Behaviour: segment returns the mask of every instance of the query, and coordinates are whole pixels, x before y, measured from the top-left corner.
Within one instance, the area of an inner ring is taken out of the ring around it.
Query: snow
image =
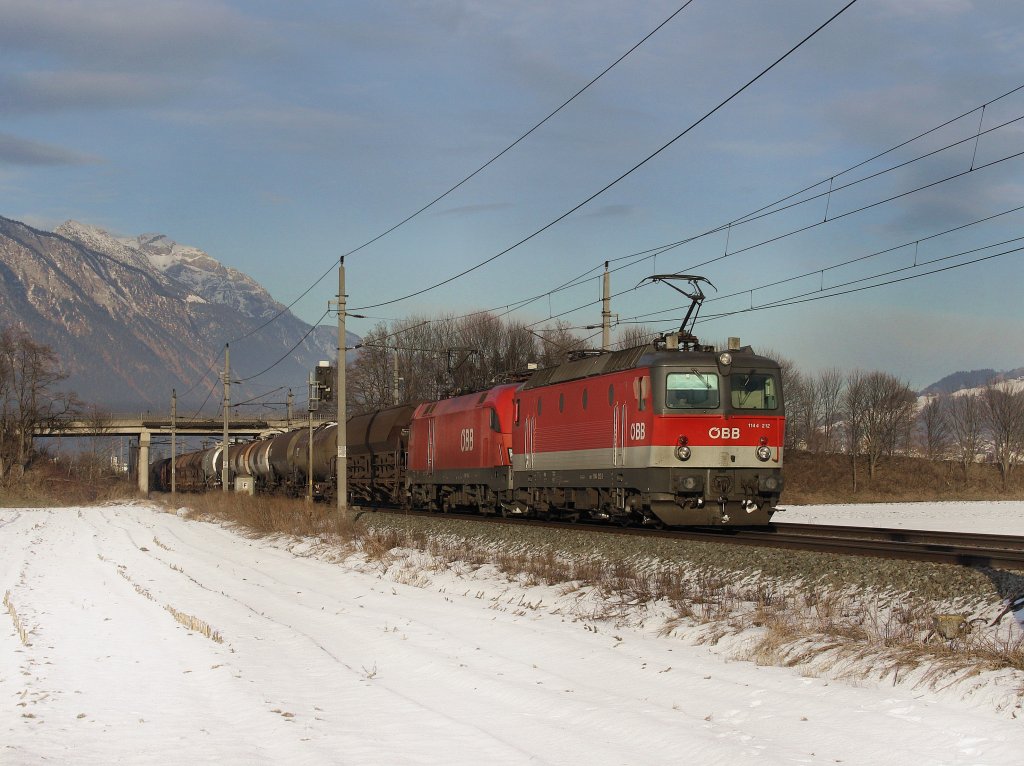
[[[949,530],[982,534],[997,534],[1024,536],[1024,502],[1004,501],[964,502],[886,503],[868,504],[791,506],[773,516],[773,522],[893,528],[941,531]]]
[[[1024,741],[1024,727],[1008,715],[926,686],[852,685],[730,659],[721,647],[693,645],[640,624],[612,625],[566,609],[567,590],[513,582],[491,569],[420,569],[385,563],[308,541],[249,539],[222,525],[200,522],[144,504],[62,509],[0,509],[0,591],[8,594],[0,637],[0,764],[92,763],[505,764],[535,763],[856,764],[1018,764]],[[1022,504],[999,504],[987,520],[998,525],[1017,513],[1018,534]],[[844,523],[867,524],[868,511],[843,507]],[[791,509],[789,519],[833,514],[839,509]],[[956,518],[979,515],[985,508],[958,505]],[[888,526],[898,510],[870,507]],[[24,628],[29,645],[22,645],[16,626]],[[191,627],[179,623],[167,607],[175,609]],[[919,526],[913,507],[902,514]]]

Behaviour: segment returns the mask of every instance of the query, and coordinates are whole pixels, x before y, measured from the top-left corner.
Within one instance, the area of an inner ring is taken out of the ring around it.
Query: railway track
[[[569,523],[483,516],[472,514],[416,512],[414,516],[456,520],[460,519],[514,525],[542,526],[563,530],[598,531],[611,534],[652,537],[805,551],[948,564],[972,567],[986,567],[1024,571],[1024,537],[938,531],[782,523],[763,528],[741,529],[678,529],[674,530],[612,526],[595,523]],[[362,510],[404,514],[401,510],[379,509]]]

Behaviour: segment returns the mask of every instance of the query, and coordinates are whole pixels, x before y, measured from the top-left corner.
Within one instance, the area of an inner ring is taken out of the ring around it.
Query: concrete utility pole
[[[609,262],[606,260],[603,278],[602,305],[602,349],[605,351],[611,351],[611,322],[610,299],[610,281]]]
[[[149,492],[149,477],[148,472],[150,447],[151,441],[151,432],[148,430],[143,430],[139,436],[138,478],[140,491],[144,496],[148,496]]]
[[[315,374],[312,370],[309,374],[307,406],[308,420],[307,465],[307,486],[306,503],[312,503],[313,498],[313,413],[318,409],[320,398],[320,388]]]
[[[223,439],[222,462],[222,492],[227,492],[229,475],[228,456],[229,424],[230,390],[229,344],[225,344],[225,362],[223,384],[224,391],[223,398]]]
[[[397,345],[395,346],[393,360],[393,378],[392,401],[392,406],[397,406],[399,403],[399,385],[400,381],[399,374],[399,353]]]
[[[346,301],[344,256],[341,256],[339,264],[338,303],[338,337],[337,380],[335,398],[337,405],[337,445],[336,478],[337,507],[340,514],[347,515],[348,508],[347,499],[347,434],[346,419],[347,411],[345,371],[346,363]]]
[[[172,388],[171,409],[171,490],[172,498],[176,493],[176,390]]]

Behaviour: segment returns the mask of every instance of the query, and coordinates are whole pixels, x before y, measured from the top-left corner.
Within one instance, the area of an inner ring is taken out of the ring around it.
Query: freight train
[[[472,393],[355,416],[346,421],[348,501],[356,505],[569,520],[593,519],[615,523],[675,526],[754,526],[768,524],[781,494],[785,418],[780,365],[744,346],[715,351],[682,330],[650,344],[613,352],[591,353],[533,373],[524,381],[499,385]],[[338,427],[330,423],[312,431],[301,429],[245,444],[230,445],[226,455],[231,476],[252,476],[257,491],[306,492],[311,438],[314,495],[330,499],[334,493]],[[183,491],[201,491],[220,485],[224,455],[220,447],[176,457],[176,486]],[[151,466],[151,487],[166,490],[170,485],[170,458]]]

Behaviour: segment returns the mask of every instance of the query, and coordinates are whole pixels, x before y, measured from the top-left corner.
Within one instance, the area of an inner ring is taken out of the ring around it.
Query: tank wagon
[[[349,468],[349,489],[352,503],[399,505],[406,496],[405,477],[408,429],[415,405],[402,406],[350,418],[347,424],[347,448]],[[256,491],[302,495],[307,491],[310,472],[309,429],[302,428],[248,442],[228,445],[229,482],[237,476],[254,477]],[[222,478],[222,447],[216,447],[179,455],[176,464],[176,488],[182,491],[199,492],[221,487]],[[334,497],[337,453],[337,423],[325,423],[314,429],[312,437],[312,472],[314,496],[318,498]],[[150,468],[150,486],[159,491],[169,491],[171,480],[170,457],[153,463]]]

